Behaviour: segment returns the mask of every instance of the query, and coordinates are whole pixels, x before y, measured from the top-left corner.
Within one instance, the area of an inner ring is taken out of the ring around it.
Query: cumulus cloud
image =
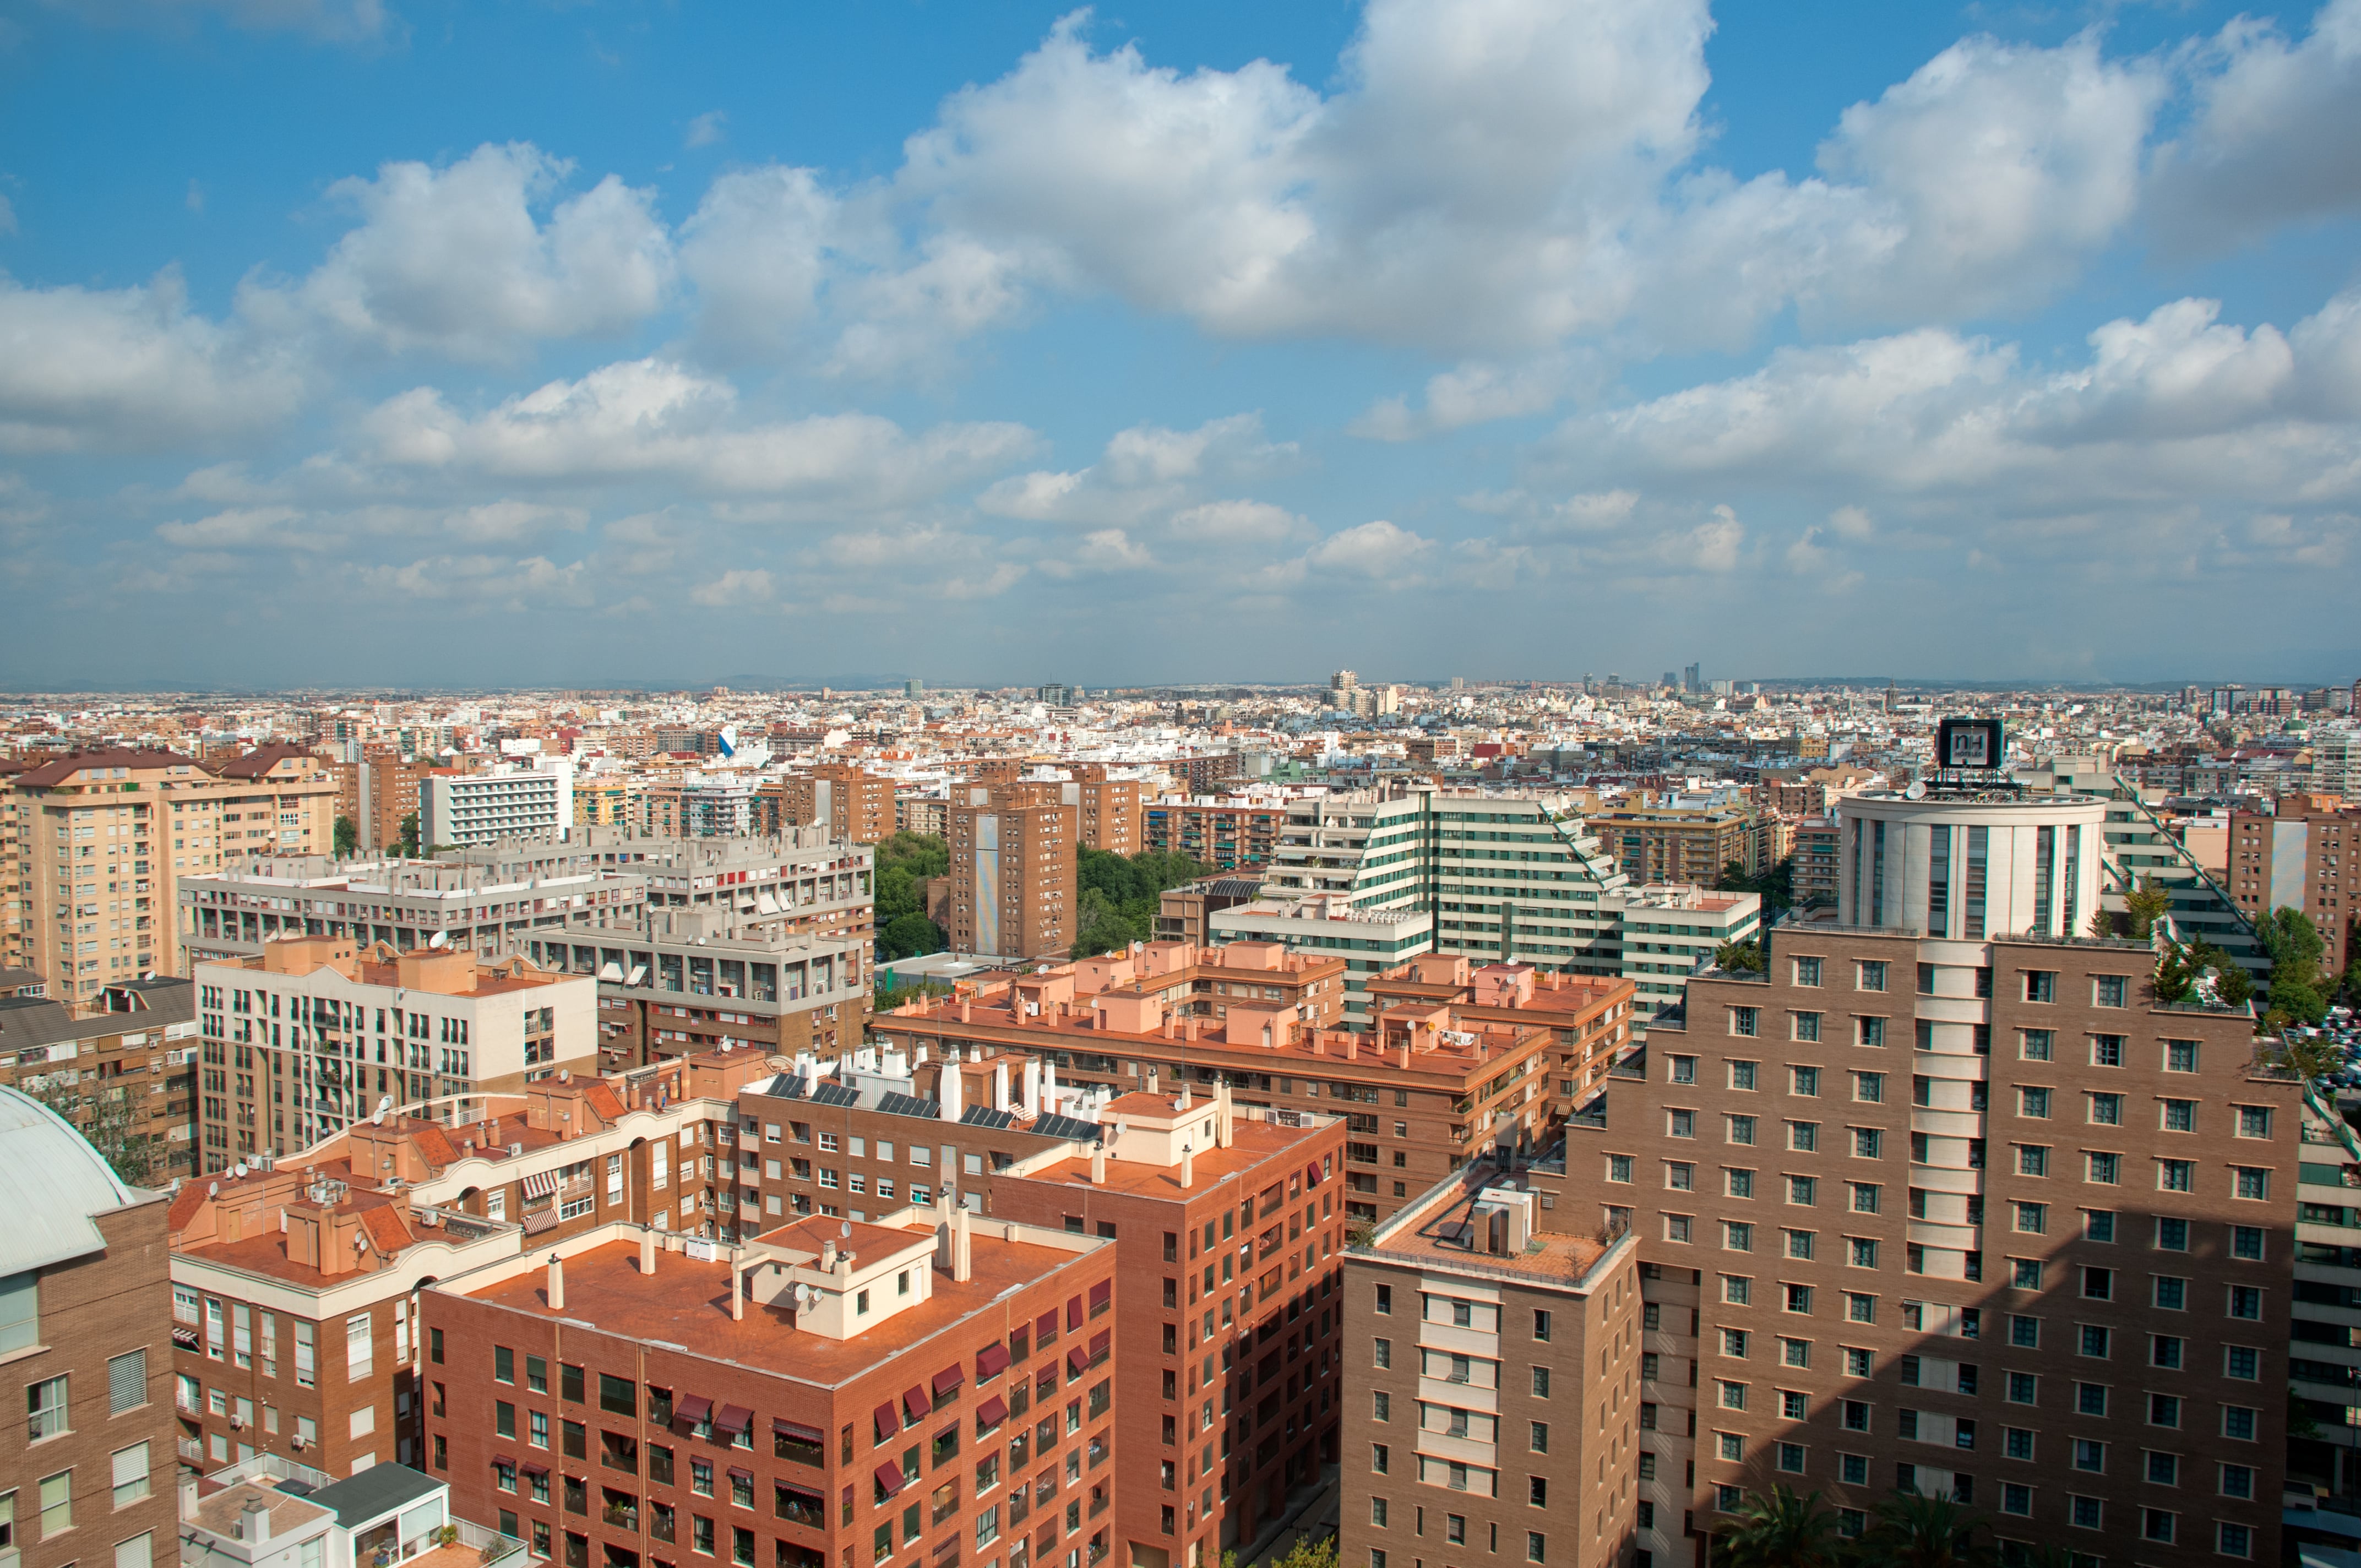
[[[240,326],[212,322],[190,310],[179,273],[167,269],[146,285],[116,290],[26,288],[0,277],[0,450],[52,451],[163,449],[269,427],[295,411],[304,392],[305,377],[298,358],[284,347],[258,340]]]
[[[2156,155],[2153,196],[2158,227],[2172,240],[2191,248],[2212,249],[2251,239],[2287,221],[2350,213],[2361,206],[2361,162],[2352,152],[2361,142],[2361,0],[2328,0],[2301,40],[2290,39],[2273,21],[2241,16],[2227,25],[2202,54],[2190,124]]]
[[[690,121],[684,137],[684,146],[692,148],[718,144],[725,138],[727,115],[725,111],[714,110],[698,115]]]
[[[707,493],[785,496],[873,505],[928,497],[996,470],[1034,446],[1032,433],[1011,423],[953,423],[912,435],[878,415],[846,413],[777,422],[741,422],[734,418],[735,387],[671,363],[652,359],[612,364],[577,379],[553,381],[473,416],[459,411],[436,389],[423,387],[386,400],[361,422],[373,459],[390,466],[466,476],[568,484],[629,477],[671,480]]]
[[[1247,499],[1206,502],[1177,511],[1166,521],[1167,532],[1189,543],[1241,545],[1281,543],[1308,537],[1316,532],[1308,519],[1275,505]]]
[[[697,334],[702,354],[724,362],[785,353],[803,336],[818,310],[839,202],[812,170],[774,165],[721,174],[708,188],[697,209],[682,228],[678,261],[697,294]]]
[[[1268,474],[1293,462],[1299,455],[1294,444],[1266,441],[1259,414],[1250,412],[1213,419],[1189,431],[1142,423],[1119,432],[1108,440],[1097,463],[1075,471],[1037,470],[998,480],[978,498],[978,508],[989,514],[1026,521],[1088,523],[1134,520],[1182,506],[1207,485],[1240,481]]]
[[[693,602],[708,607],[722,607],[768,602],[775,595],[772,573],[763,568],[730,568],[718,577],[693,588],[690,597]]]
[[[321,266],[292,289],[260,283],[247,291],[246,310],[292,328],[306,317],[390,350],[427,349],[456,358],[499,357],[533,340],[615,336],[662,307],[676,268],[670,235],[653,210],[653,192],[631,189],[612,174],[572,197],[557,194],[574,166],[527,143],[483,146],[445,169],[413,161],[388,162],[374,178],[341,180],[328,194],[356,209],[363,221],[339,239]]]
[[[1419,559],[1433,548],[1433,542],[1387,521],[1379,520],[1344,529],[1322,540],[1304,557],[1305,564],[1314,574],[1334,574],[1390,581],[1399,586],[1407,586],[1407,575]]]

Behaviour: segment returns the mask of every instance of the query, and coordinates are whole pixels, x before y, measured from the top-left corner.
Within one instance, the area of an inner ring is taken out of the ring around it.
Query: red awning
[[[955,1365],[938,1373],[932,1380],[932,1390],[938,1399],[962,1386],[964,1376],[961,1368]]]
[[[1106,1352],[1111,1345],[1111,1331],[1102,1331],[1093,1336],[1089,1343],[1089,1354],[1094,1358]]]
[[[493,1458],[492,1462],[496,1467],[514,1469],[516,1462],[513,1456],[505,1454],[496,1454]]]
[[[1006,1418],[1008,1411],[1005,1400],[994,1394],[979,1409],[977,1418],[980,1430],[987,1430],[999,1424]]]
[[[1058,1313],[1054,1309],[1040,1315],[1036,1323],[1036,1339],[1045,1342],[1054,1338],[1058,1329]]]
[[[675,1420],[693,1425],[700,1424],[710,1417],[713,1408],[711,1399],[691,1395],[679,1397],[675,1405]]]
[[[1087,1369],[1088,1358],[1086,1352],[1080,1346],[1074,1346],[1068,1352],[1067,1362],[1070,1373],[1078,1376]]]
[[[822,1443],[825,1440],[825,1433],[821,1429],[775,1417],[773,1423],[774,1434],[785,1436],[793,1440],[811,1443]]]
[[[909,1420],[914,1424],[925,1419],[931,1411],[931,1404],[924,1388],[914,1387],[905,1392],[902,1398],[904,1410]]]
[[[977,1357],[977,1375],[980,1381],[997,1376],[1006,1368],[1010,1361],[1010,1354],[1005,1344],[995,1343],[980,1352]]]
[[[714,1417],[715,1431],[733,1433],[750,1431],[754,1413],[747,1408],[731,1405],[723,1407]]]
[[[534,1463],[526,1463],[520,1467],[524,1475],[545,1476],[551,1473],[546,1465]]]
[[[751,1482],[753,1478],[753,1473],[749,1469],[732,1466],[726,1472],[733,1479],[740,1479]]]
[[[821,1492],[805,1486],[792,1483],[777,1483],[779,1489],[790,1497],[817,1508],[824,1508],[826,1501],[825,1495]]]
[[[897,1493],[906,1484],[903,1471],[897,1464],[888,1462],[878,1465],[873,1474],[876,1483],[889,1497]]]
[[[1093,1286],[1089,1292],[1089,1303],[1093,1310],[1108,1305],[1112,1299],[1112,1281],[1103,1281]]]
[[[873,1417],[877,1434],[880,1439],[892,1436],[898,1431],[900,1425],[893,1401],[888,1401],[876,1408]]]

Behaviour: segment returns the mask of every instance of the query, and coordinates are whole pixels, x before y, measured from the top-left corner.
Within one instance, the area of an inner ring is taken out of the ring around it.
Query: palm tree
[[[1737,1511],[1740,1522],[1718,1537],[1712,1560],[1727,1568],[1836,1568],[1841,1559],[1834,1516],[1823,1507],[1817,1491],[1800,1496],[1784,1485],[1778,1485],[1768,1496],[1750,1491]]]
[[[1897,1491],[1878,1507],[1879,1522],[1865,1542],[1869,1559],[1887,1568],[1980,1568],[1990,1560],[1990,1552],[1974,1539],[1982,1527],[1981,1519],[1949,1497]]]

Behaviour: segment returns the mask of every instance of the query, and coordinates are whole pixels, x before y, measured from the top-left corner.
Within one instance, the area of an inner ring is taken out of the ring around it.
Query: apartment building
[[[0,1341],[17,1415],[0,1428],[0,1549],[23,1568],[57,1568],[107,1558],[127,1568],[177,1561],[165,1327],[158,1309],[164,1285],[164,1194],[126,1185],[62,1117],[16,1090],[0,1087],[0,1201],[10,1219],[0,1230]]]
[[[781,781],[783,821],[787,824],[818,827],[838,840],[873,845],[894,833],[895,815],[891,780],[853,765],[830,764],[790,774]]]
[[[960,1206],[993,1224],[1010,1218],[1114,1239],[1127,1296],[1121,1321],[1120,1446],[1137,1458],[1118,1499],[1116,1546],[1127,1562],[1213,1563],[1224,1549],[1247,1547],[1334,1462],[1334,1254],[1341,1247],[1343,1124],[1337,1116],[1235,1104],[1223,1085],[1205,1096],[1063,1086],[1054,1060],[972,1044],[953,1050],[866,1049],[832,1063],[812,1060],[740,1094],[740,1229],[807,1218],[860,1223],[900,1203]]]
[[[372,749],[353,767],[356,775],[357,846],[362,851],[390,852],[404,840],[404,821],[421,816],[421,793],[424,781],[438,770],[434,758],[405,758],[391,751]]]
[[[2310,733],[2311,767],[2309,784],[2312,793],[2334,795],[2345,800],[2361,800],[2361,729],[2350,723],[2314,725]]]
[[[1433,949],[1435,916],[1402,905],[1373,909],[1355,907],[1348,894],[1334,893],[1272,896],[1267,891],[1251,900],[1213,912],[1206,920],[1211,943],[1276,942],[1295,952],[1342,957],[1346,965],[1345,1009],[1347,1027],[1369,1027],[1374,1007],[1367,990],[1372,981],[1407,959]]]
[[[1343,1276],[1344,1349],[1353,1385],[1344,1418],[1340,1561],[1412,1564],[1429,1558],[1612,1568],[1630,1564],[1642,1488],[1658,1475],[1642,1457],[1651,1435],[1642,1426],[1642,1306],[1637,1244],[1628,1232],[1607,1240],[1568,1232],[1518,1166],[1487,1163],[1444,1179],[1391,1217],[1346,1256]]]
[[[191,759],[167,751],[115,750],[71,753],[0,778],[0,884],[11,889],[0,928],[0,961],[35,970],[46,978],[50,996],[71,1004],[89,1002],[105,988],[175,967],[177,879],[286,850],[317,853],[332,847],[335,780],[320,759],[268,747],[249,759],[232,759],[220,777]]]
[[[597,985],[591,979],[542,970],[520,957],[487,963],[468,952],[358,948],[350,938],[282,936],[252,959],[208,961],[194,968],[200,1025],[200,1169],[215,1173],[250,1157],[307,1147],[387,1107],[447,1100],[464,1115],[478,1098],[567,1072],[596,1070]]]
[[[2235,810],[2231,817],[2227,889],[2242,913],[2257,921],[2281,907],[2296,908],[2310,917],[2324,942],[2322,974],[2340,974],[2353,958],[2354,923],[2361,915],[2361,806],[2346,806],[2341,798],[2308,794],[2279,796],[2271,814]]]
[[[102,992],[94,1009],[82,1014],[43,997],[0,997],[0,1084],[16,1089],[60,1114],[132,1186],[162,1186],[195,1172],[197,1048],[193,985],[185,980],[132,981]]]
[[[734,1213],[724,1225],[715,1179],[734,1191],[735,1097],[741,1085],[771,1076],[754,1052],[688,1059],[619,1080],[544,1080],[523,1094],[484,1096],[465,1121],[397,1113],[361,1122],[293,1157],[262,1157],[179,1190],[170,1217],[179,1453],[191,1467],[242,1463],[258,1454],[352,1475],[375,1465],[424,1462],[418,1292],[425,1283],[623,1222],[701,1238],[735,1237]]]
[[[904,1209],[873,1222],[801,1220],[749,1238],[725,1255],[620,1224],[443,1281],[423,1295],[429,1474],[450,1477],[456,1506],[525,1540],[550,1561],[620,1563],[703,1555],[734,1563],[826,1568],[844,1561],[1005,1562],[1020,1568],[1070,1552],[1093,1564],[1112,1554],[1119,1364],[1111,1335],[1115,1250],[1103,1239],[1010,1222],[974,1227],[967,1215]]]
[[[1551,1030],[1556,1052],[1552,1066],[1562,1109],[1579,1114],[1602,1092],[1608,1073],[1631,1046],[1636,1012],[1634,986],[1627,981],[1540,970],[1530,965],[1475,964],[1465,958],[1437,955],[1417,958],[1368,982],[1369,1001],[1378,1008],[1448,1006],[1465,1023],[1511,1029],[1535,1025]]]
[[[2291,1506],[2301,1491],[2343,1502],[2361,1488],[2361,1345],[2355,1344],[2351,1311],[2361,1299],[2361,1133],[2345,1116],[2351,1097],[2307,1085],[2303,1094],[2296,1214],[2290,1346],[2290,1417],[2309,1420],[2311,1434],[2290,1436],[2287,1485]]]
[[[949,939],[952,951],[1010,959],[1064,958],[1073,944],[1076,910],[1077,806],[1070,804],[1005,804],[1003,789],[970,786],[960,791],[948,815],[950,897]]]
[[[1712,892],[1696,885],[1647,885],[1633,886],[1609,896],[1602,904],[1619,916],[1620,973],[1632,983],[1643,1033],[1650,1018],[1680,1002],[1691,973],[1714,962],[1717,952],[1725,944],[1751,942],[1761,930],[1761,898],[1756,894]]]
[[[1839,832],[1834,817],[1818,817],[1797,823],[1795,829],[1791,889],[1795,906],[1806,909],[1834,907],[1838,902]]]
[[[1241,799],[1210,801],[1150,800],[1140,807],[1142,848],[1178,854],[1224,871],[1271,865],[1288,819],[1287,802],[1271,798],[1248,797]]]
[[[1682,883],[1709,886],[1719,882],[1726,866],[1735,863],[1751,872],[1768,869],[1767,864],[1758,865],[1756,819],[1751,811],[1726,806],[1682,808],[1660,807],[1617,809],[1592,814],[1587,825],[1626,876],[1635,883]]]
[[[2147,944],[2032,936],[1924,937],[1826,922],[1780,927],[1765,978],[1708,974],[1692,981],[1685,1014],[1660,1017],[1596,1124],[1569,1123],[1565,1204],[1638,1237],[1645,1308],[1642,1424],[1653,1476],[1637,1538],[1656,1562],[1691,1561],[1697,1541],[1752,1490],[1784,1484],[1827,1496],[1850,1534],[1894,1487],[1952,1495],[1990,1514],[1998,1536],[2161,1564],[2277,1556],[2300,1085],[2254,1070],[2248,1014],[2156,1007],[2141,994],[2156,958]]]
[[[895,830],[933,837],[947,837],[949,830],[950,801],[945,797],[909,793],[896,792],[894,805]]]
[[[1345,1202],[1348,1220],[1376,1220],[1498,1140],[1520,1146],[1541,1141],[1554,1120],[1553,1030],[1541,1025],[1484,1025],[1458,1017],[1450,1004],[1411,1003],[1389,1008],[1367,1032],[1309,1027],[1283,998],[1210,997],[1219,1014],[1205,1018],[1151,981],[1187,960],[1153,944],[1096,969],[1070,965],[1037,973],[979,978],[954,998],[914,1002],[874,1018],[873,1032],[884,1048],[939,1057],[950,1049],[1025,1052],[1056,1067],[1059,1081],[1119,1094],[1161,1085],[1230,1086],[1242,1107],[1345,1116],[1346,1124]]]
[[[1262,877],[1251,874],[1213,877],[1166,890],[1159,896],[1155,935],[1159,940],[1185,941],[1201,947],[1209,944],[1208,918],[1220,911],[1253,902],[1262,890]]]
[[[563,839],[573,824],[571,762],[553,760],[531,767],[509,762],[471,773],[432,773],[421,782],[419,813],[421,848],[483,846],[509,839]]]
[[[1070,770],[1076,785],[1079,843],[1082,846],[1128,857],[1147,848],[1143,813],[1150,790],[1143,780],[1113,778],[1104,764],[1075,763]]]

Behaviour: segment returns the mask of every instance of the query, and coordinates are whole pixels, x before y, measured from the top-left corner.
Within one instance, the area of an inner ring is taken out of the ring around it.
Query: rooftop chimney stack
[[[1193,1183],[1193,1145],[1185,1141],[1181,1150],[1180,1185],[1183,1190],[1191,1190]]]
[[[553,1252],[547,1260],[546,1291],[547,1305],[553,1310],[564,1310],[565,1305],[563,1266],[560,1255]]]
[[[949,1123],[959,1123],[964,1112],[962,1075],[957,1054],[947,1055],[941,1067],[939,1096],[940,1119]]]
[[[956,1212],[954,1223],[952,1275],[955,1282],[965,1284],[972,1278],[972,1245],[970,1211],[963,1205]]]
[[[1091,1183],[1095,1186],[1104,1186],[1106,1179],[1106,1153],[1104,1141],[1103,1134],[1100,1141],[1093,1146],[1091,1160]]]
[[[656,1247],[654,1232],[651,1229],[643,1229],[641,1240],[640,1271],[643,1277],[654,1273]]]
[[[251,1499],[242,1507],[238,1521],[238,1538],[251,1547],[260,1547],[269,1544],[271,1531],[270,1507],[261,1499]]]

